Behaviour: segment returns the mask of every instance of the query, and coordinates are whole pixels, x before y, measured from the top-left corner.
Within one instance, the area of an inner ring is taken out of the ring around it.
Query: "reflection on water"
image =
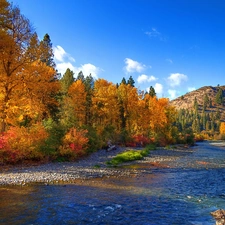
[[[172,162],[168,162],[168,167],[151,167],[145,163],[139,166],[137,165],[136,169],[141,169],[145,168],[147,172],[140,176],[134,176],[125,178],[95,179],[87,182],[70,185],[53,185],[47,186],[41,185],[37,185],[22,187],[0,187],[0,224],[91,224],[135,224],[139,225],[176,224],[192,224],[197,225],[204,224],[214,224],[214,220],[209,213],[219,208],[225,208],[225,168],[224,164],[225,154],[225,150],[221,147],[211,146],[206,143],[201,143],[194,152],[178,159],[176,163]]]

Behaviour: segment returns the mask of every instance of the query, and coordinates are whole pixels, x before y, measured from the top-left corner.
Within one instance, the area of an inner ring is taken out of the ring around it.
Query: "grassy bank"
[[[122,163],[131,161],[140,160],[147,156],[150,152],[151,150],[155,150],[156,149],[155,145],[148,145],[142,150],[128,150],[124,152],[119,154],[114,157],[109,161],[107,163],[108,165],[113,166],[117,166]]]

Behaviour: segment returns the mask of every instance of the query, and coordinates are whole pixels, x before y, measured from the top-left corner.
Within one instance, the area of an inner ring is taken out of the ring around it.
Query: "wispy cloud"
[[[179,73],[173,73],[167,78],[168,84],[172,87],[179,86],[181,83],[188,80],[188,77],[186,75]]]
[[[124,68],[125,72],[128,73],[138,72],[140,73],[145,70],[146,66],[143,64],[129,58],[126,58],[124,61],[126,65]]]
[[[53,47],[54,52],[54,56],[56,63],[56,68],[61,75],[63,75],[67,69],[67,68],[71,69],[74,73],[74,74],[78,74],[81,70],[83,72],[84,76],[87,76],[91,74],[93,77],[93,78],[97,79],[98,78],[98,74],[103,70],[90,63],[82,64],[84,65],[76,66],[74,65],[75,61],[75,59],[69,54],[60,46],[55,46],[57,47]]]
[[[152,76],[148,76],[144,74],[143,74],[139,76],[138,75],[137,81],[140,85],[142,83],[156,81],[157,79],[157,78],[151,75]]]
[[[170,58],[166,59],[166,62],[170,63],[168,64],[173,64],[173,63],[172,59],[168,59]]]
[[[156,28],[152,28],[150,31],[146,31],[145,33],[148,37],[153,38],[157,38],[162,41],[166,41],[166,38],[164,37],[163,36]]]
[[[58,45],[59,46],[53,47],[54,55],[56,61],[63,62],[67,60],[72,61],[70,62],[75,62],[75,59],[72,57],[67,53],[66,52],[62,47]]]

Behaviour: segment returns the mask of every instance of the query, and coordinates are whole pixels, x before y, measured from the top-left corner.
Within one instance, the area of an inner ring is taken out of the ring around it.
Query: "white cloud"
[[[94,77],[92,78],[98,79],[98,75],[101,70],[100,68],[90,63],[87,63],[79,66],[75,66],[73,63],[75,62],[75,59],[66,52],[62,47],[58,45],[59,46],[53,47],[54,52],[54,56],[56,63],[56,68],[58,72],[62,75],[66,72],[67,68],[71,69],[74,73],[76,75],[81,71],[83,72],[84,76],[87,76],[91,74]]]
[[[159,98],[159,94],[161,97],[163,93],[163,85],[159,83],[156,83],[154,86],[155,91]]]
[[[178,91],[169,89],[168,91],[169,95],[169,97],[171,100],[176,98],[177,96],[177,92]]]
[[[146,67],[144,64],[140,63],[129,58],[127,58],[124,60],[126,65],[124,69],[125,69],[126,73],[128,73],[139,72],[139,73],[143,71]]]
[[[76,67],[73,66],[72,63],[68,62],[61,62],[63,63],[58,63],[56,64],[56,68],[59,74],[60,72],[62,76],[66,71],[67,69],[68,68],[74,72],[75,72],[76,68]]]
[[[152,76],[148,76],[144,74],[143,74],[139,76],[138,75],[137,82],[139,83],[150,82],[158,80],[157,79],[157,78],[151,75]]]
[[[188,92],[190,92],[196,90],[196,88],[194,87],[188,87]]]
[[[158,37],[162,34],[159,32],[158,32],[156,28],[152,28],[151,31],[148,31],[144,33],[150,37]]]
[[[180,85],[182,81],[187,81],[188,79],[188,77],[186,75],[178,73],[172,73],[174,74],[170,74],[170,75],[167,79],[169,84],[171,87],[178,86]]]
[[[91,74],[93,78],[98,79],[98,75],[101,70],[101,69],[92,64],[88,63],[88,64],[81,65],[81,67],[77,68],[76,69],[75,74],[80,72],[81,70],[85,76],[87,76]]]
[[[160,32],[155,28],[152,28],[151,31],[146,31],[145,33],[148,37],[153,38],[157,38],[161,40],[162,41],[166,41],[166,37],[165,39]]]
[[[166,59],[166,60],[169,64],[173,64],[173,63],[172,59]]]
[[[53,47],[54,57],[56,61],[61,62],[65,62],[63,61],[68,60],[74,62],[75,62],[75,59],[72,57],[67,53],[66,52],[62,47],[58,45],[59,46]]]

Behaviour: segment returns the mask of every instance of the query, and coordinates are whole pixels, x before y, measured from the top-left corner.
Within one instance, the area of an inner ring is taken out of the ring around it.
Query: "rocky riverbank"
[[[116,148],[118,149],[108,152],[104,150],[100,150],[92,154],[87,157],[76,162],[51,163],[28,167],[26,166],[19,166],[10,168],[1,171],[0,180],[0,185],[24,185],[30,183],[38,182],[48,184],[54,184],[63,182],[68,183],[73,183],[77,181],[82,181],[93,178],[109,177],[114,176],[120,177],[127,176],[138,176],[147,171],[139,169],[133,169],[128,167],[118,168],[111,168],[107,166],[106,162],[110,160],[114,156],[126,150],[128,148]],[[191,153],[194,149],[180,148],[174,149],[158,149],[151,152],[148,157],[145,157],[144,160],[136,161],[135,160],[135,164],[140,163],[148,163],[154,167],[159,166],[160,163],[175,161],[179,158]],[[134,161],[128,164],[134,164]]]

